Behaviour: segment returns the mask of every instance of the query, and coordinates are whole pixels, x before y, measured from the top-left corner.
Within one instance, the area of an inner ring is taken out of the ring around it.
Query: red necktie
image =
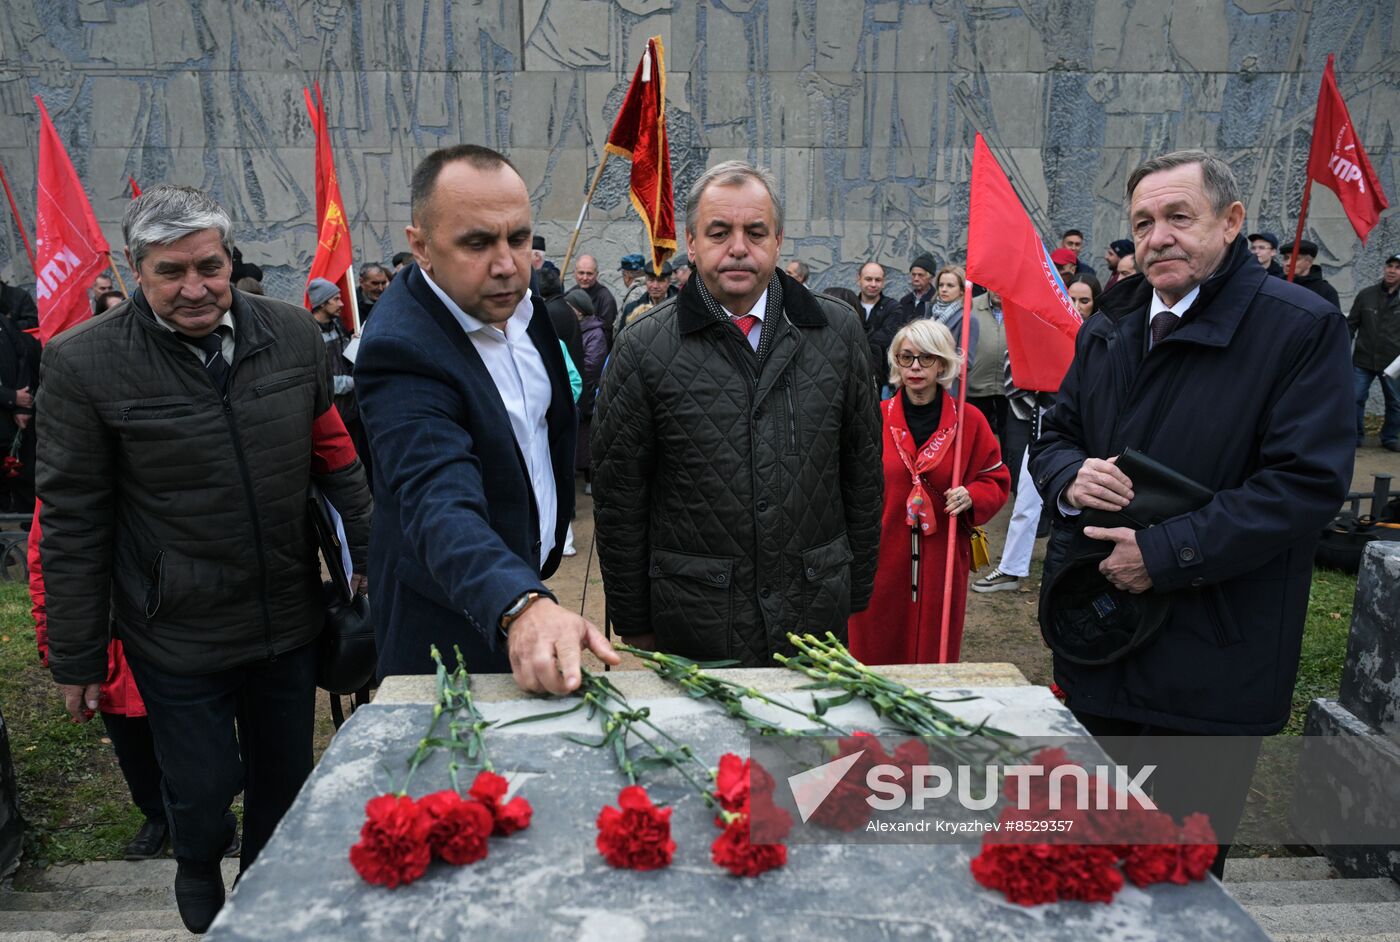
[[[739,328],[746,338],[749,336],[753,328],[759,321],[758,317],[752,314],[732,318],[732,323]]]

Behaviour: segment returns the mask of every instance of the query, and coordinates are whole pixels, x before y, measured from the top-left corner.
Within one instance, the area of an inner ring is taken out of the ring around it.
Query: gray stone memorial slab
[[[1359,572],[1339,700],[1317,699],[1310,705],[1304,735],[1350,737],[1367,745],[1357,751],[1357,765],[1340,769],[1328,763],[1305,764],[1295,799],[1295,819],[1330,815],[1352,822],[1365,822],[1374,809],[1394,809],[1400,789],[1400,647],[1400,542],[1378,541],[1367,545]],[[1350,877],[1388,876],[1400,881],[1400,846],[1326,843],[1320,849],[1341,874]],[[1359,792],[1349,784],[1360,780],[1372,786],[1368,792]],[[1340,753],[1335,749],[1327,754],[1334,761]]]
[[[803,845],[790,847],[788,866],[751,880],[732,878],[709,861],[713,817],[675,775],[652,775],[645,783],[655,799],[673,806],[672,829],[678,848],[671,868],[647,873],[613,870],[597,854],[595,817],[624,784],[607,752],[572,743],[559,733],[590,734],[597,728],[581,714],[487,733],[491,759],[535,808],[531,828],[508,838],[493,839],[488,859],[467,868],[434,864],[420,881],[393,891],[363,883],[348,862],[348,848],[357,840],[366,800],[387,790],[429,723],[431,690],[419,679],[387,683],[385,699],[358,710],[336,738],[255,866],[245,875],[209,935],[210,940],[490,939],[494,940],[605,939],[611,942],[650,939],[916,938],[997,940],[1110,938],[1121,941],[1269,938],[1213,878],[1186,886],[1125,887],[1112,905],[1067,903],[1025,909],[976,884],[967,867],[978,845]],[[958,714],[1025,735],[1083,734],[1071,715],[1041,686],[957,686],[958,672],[931,667],[903,669],[904,677],[939,696],[973,696],[952,706]],[[664,729],[694,746],[708,763],[726,751],[747,752],[743,728],[707,703],[676,696],[649,674],[615,672],[609,676]],[[477,678],[483,714],[501,720],[559,709],[558,701],[509,697],[509,678]],[[446,768],[437,758],[420,769],[409,792],[416,796],[448,786]],[[880,724],[866,706],[851,703],[827,714],[843,726],[876,729]],[[747,673],[761,689],[790,691],[793,675],[767,670]],[[986,676],[990,684],[1007,684],[1005,669]],[[418,703],[402,702],[416,690],[425,694]],[[786,692],[798,704],[809,694]]]

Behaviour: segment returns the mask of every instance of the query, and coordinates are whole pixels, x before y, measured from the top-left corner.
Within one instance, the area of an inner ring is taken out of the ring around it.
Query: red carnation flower
[[[750,842],[749,823],[747,816],[740,816],[729,823],[721,835],[716,838],[711,847],[712,861],[735,876],[754,877],[762,873],[785,865],[787,860],[787,848],[779,843],[755,844]]]
[[[483,770],[477,776],[469,790],[470,795],[485,806],[493,817],[493,835],[506,836],[529,827],[532,816],[532,807],[525,798],[518,796],[503,805],[500,801],[508,791],[508,783],[503,777],[493,772]]]
[[[721,756],[716,773],[715,794],[724,810],[731,812],[739,812],[745,809],[748,803],[751,789],[750,776],[750,763],[729,752]]]
[[[1214,832],[1207,817],[1202,814],[1193,814],[1186,818],[1181,828],[1176,831],[1178,843],[1138,844],[1128,848],[1122,863],[1123,873],[1139,887],[1161,882],[1181,884],[1204,879],[1215,859],[1219,850]]]
[[[744,812],[749,824],[750,839],[759,843],[778,843],[787,837],[793,826],[792,816],[784,809],[774,804],[772,791],[754,791]],[[716,821],[719,827],[728,827],[721,821]]]
[[[1123,885],[1123,875],[1117,865],[1117,854],[1110,848],[1086,845],[1060,845],[1055,848],[1058,856],[1057,877],[1057,892],[1061,899],[1088,902],[1111,902],[1115,894]]]
[[[361,840],[350,849],[350,861],[361,877],[369,883],[393,887],[412,882],[424,874],[431,860],[431,852],[427,841],[429,822],[412,799],[405,796],[381,795],[370,800],[366,806],[366,820],[361,829]]]
[[[480,801],[462,798],[455,791],[445,790],[425,796],[418,801],[420,811],[429,823],[427,843],[434,855],[451,865],[465,865],[484,859],[488,853],[488,839],[492,831],[493,819],[490,810]]]
[[[597,819],[598,834],[595,846],[612,867],[640,870],[658,869],[669,865],[676,847],[670,832],[671,809],[656,807],[642,787],[633,785],[622,789],[618,797],[619,808],[607,806],[602,809]]]
[[[1046,844],[1027,845],[1021,844],[987,844],[971,862],[970,869],[977,882],[988,888],[1001,891],[1009,901],[1026,907],[1056,901],[1059,896],[1058,889],[1056,848]]]

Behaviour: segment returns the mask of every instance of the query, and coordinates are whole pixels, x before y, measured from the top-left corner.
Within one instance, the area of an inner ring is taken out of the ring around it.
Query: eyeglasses
[[[912,366],[916,359],[922,368],[929,368],[935,365],[940,359],[936,354],[921,354],[915,355],[899,353],[894,358],[897,365],[907,368]]]

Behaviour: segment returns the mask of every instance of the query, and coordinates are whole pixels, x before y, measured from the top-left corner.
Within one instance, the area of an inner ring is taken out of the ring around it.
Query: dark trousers
[[[968,395],[967,403],[976,407],[985,417],[1003,452],[1002,456],[1004,461],[1007,459],[1005,433],[1007,419],[1009,412],[1009,403],[1007,397],[1003,395],[979,396]]]
[[[1017,491],[1022,461],[1030,441],[1031,423],[1027,420],[1018,419],[1012,414],[1008,414],[1002,440],[1002,457],[1012,475],[1011,482],[1012,494]]]
[[[121,771],[130,791],[133,803],[149,820],[164,821],[166,816],[161,790],[161,771],[156,756],[150,725],[146,716],[134,717],[103,712],[100,717],[112,742]]]
[[[271,660],[262,660],[209,674],[190,676],[171,674],[128,652],[129,663],[146,706],[163,780],[163,794],[175,857],[211,863],[220,859],[231,837],[225,811],[240,790],[244,791],[244,831],[241,870],[251,866],[312,769],[316,650],[312,643]]]
[[[1175,770],[1170,762],[1161,766],[1153,776],[1152,799],[1159,807],[1180,819],[1194,812],[1206,813],[1218,834],[1232,834],[1241,820],[1261,742],[1258,737],[1228,737],[1219,740],[1221,748],[1212,750],[1215,787],[1211,788],[1206,806],[1200,806],[1195,798],[1182,802],[1180,795],[1201,795],[1199,768],[1202,754],[1207,751],[1204,742],[1190,749],[1195,761],[1183,763]],[[1144,761],[1168,759],[1172,751],[1145,742],[1136,750],[1127,740],[1141,741],[1153,737],[1200,737],[1185,731],[1127,720],[1074,712],[1076,719],[1097,739],[1110,737],[1117,741],[1105,745],[1105,750],[1116,763],[1129,766],[1141,765]],[[1225,863],[1231,844],[1221,844],[1210,872],[1223,880]]]

